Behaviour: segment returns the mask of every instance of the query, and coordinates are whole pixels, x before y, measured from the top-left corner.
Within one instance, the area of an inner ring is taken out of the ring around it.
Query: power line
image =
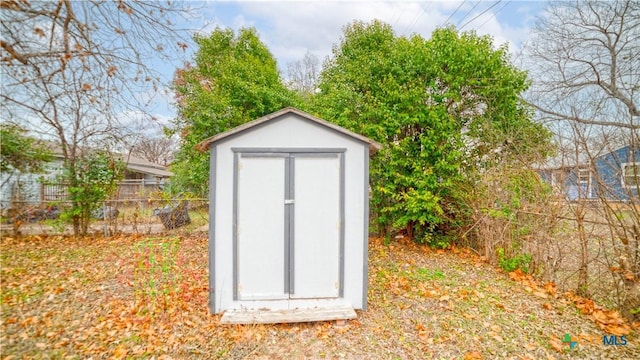
[[[444,23],[444,26],[446,26],[446,25],[449,21],[457,12],[464,4],[467,1],[465,0],[456,8],[456,9],[448,18]]]
[[[474,6],[460,19],[458,23],[461,23],[480,3],[479,1],[477,2],[476,2]]]
[[[461,30],[466,26],[478,18],[497,5],[503,1],[501,0],[499,0],[479,14],[467,22],[458,29]]]
[[[490,17],[484,22],[481,25],[476,28],[476,32],[477,31],[481,28],[488,22],[493,18],[496,17],[497,19],[497,14],[501,12],[504,8],[512,2],[512,0],[509,0]]]
[[[411,35],[410,34],[410,30],[412,30],[413,26],[417,24],[418,20],[422,17],[424,13],[426,13],[429,8],[427,5],[427,8],[422,8],[424,7],[420,6],[420,10],[421,10],[414,18],[407,30],[407,36]]]

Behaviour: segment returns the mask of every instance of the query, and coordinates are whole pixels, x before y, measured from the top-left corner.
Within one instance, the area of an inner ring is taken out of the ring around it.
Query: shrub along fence
[[[544,209],[531,206],[506,212],[500,207],[477,212],[474,227],[468,231],[465,241],[482,255],[506,271],[522,270],[533,274],[541,279],[554,282],[560,291],[571,291],[594,300],[610,308],[618,308],[628,318],[637,319],[640,312],[637,285],[640,256],[639,230],[636,223],[638,208],[628,202],[576,201],[571,202],[559,200],[547,202]]]
[[[131,198],[104,201],[101,206],[92,212],[93,220],[90,227],[92,233],[99,233],[107,236],[120,233],[139,234],[155,234],[177,229],[206,231],[208,227],[208,199],[198,198],[185,199],[181,198],[154,198],[138,199]],[[64,201],[43,202],[39,201],[21,201],[12,203],[11,211],[7,211],[2,217],[2,234],[15,236],[21,234],[69,234],[71,229],[60,217],[61,211],[68,203]]]

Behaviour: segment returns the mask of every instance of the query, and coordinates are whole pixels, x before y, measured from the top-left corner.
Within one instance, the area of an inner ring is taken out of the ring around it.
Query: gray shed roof
[[[217,134],[199,143],[196,147],[199,151],[204,152],[214,143],[234,135],[241,133],[257,126],[268,122],[290,113],[295,114],[305,119],[332,130],[347,136],[368,144],[370,154],[374,153],[382,147],[380,143],[359,134],[353,132],[334,124],[292,107],[288,107],[278,111],[264,116],[252,121],[246,123],[225,132]]]

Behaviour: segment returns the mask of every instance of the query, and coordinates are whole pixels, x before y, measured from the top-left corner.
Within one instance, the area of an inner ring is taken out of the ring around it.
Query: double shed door
[[[342,297],[343,291],[344,247],[343,243],[344,193],[344,152],[248,152],[235,153],[235,167],[234,252],[234,300],[266,300],[332,298]]]

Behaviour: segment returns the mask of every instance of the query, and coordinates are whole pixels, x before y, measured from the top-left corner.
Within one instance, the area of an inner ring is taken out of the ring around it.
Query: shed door
[[[234,282],[235,300],[260,300],[297,298],[332,298],[342,296],[343,259],[342,255],[343,183],[342,154],[330,153],[244,153],[237,155],[235,201]]]
[[[289,298],[285,287],[285,247],[284,240],[285,236],[284,221],[285,217],[283,200],[285,196],[285,157],[240,157],[237,164],[236,234],[235,275],[237,298],[241,300],[277,299]]]
[[[340,164],[338,156],[307,156],[303,154],[294,157],[295,161],[294,186],[295,201],[293,205],[294,211],[293,252],[293,276],[291,296],[295,298],[311,298],[338,297],[340,289],[340,230],[341,226],[340,185]]]

